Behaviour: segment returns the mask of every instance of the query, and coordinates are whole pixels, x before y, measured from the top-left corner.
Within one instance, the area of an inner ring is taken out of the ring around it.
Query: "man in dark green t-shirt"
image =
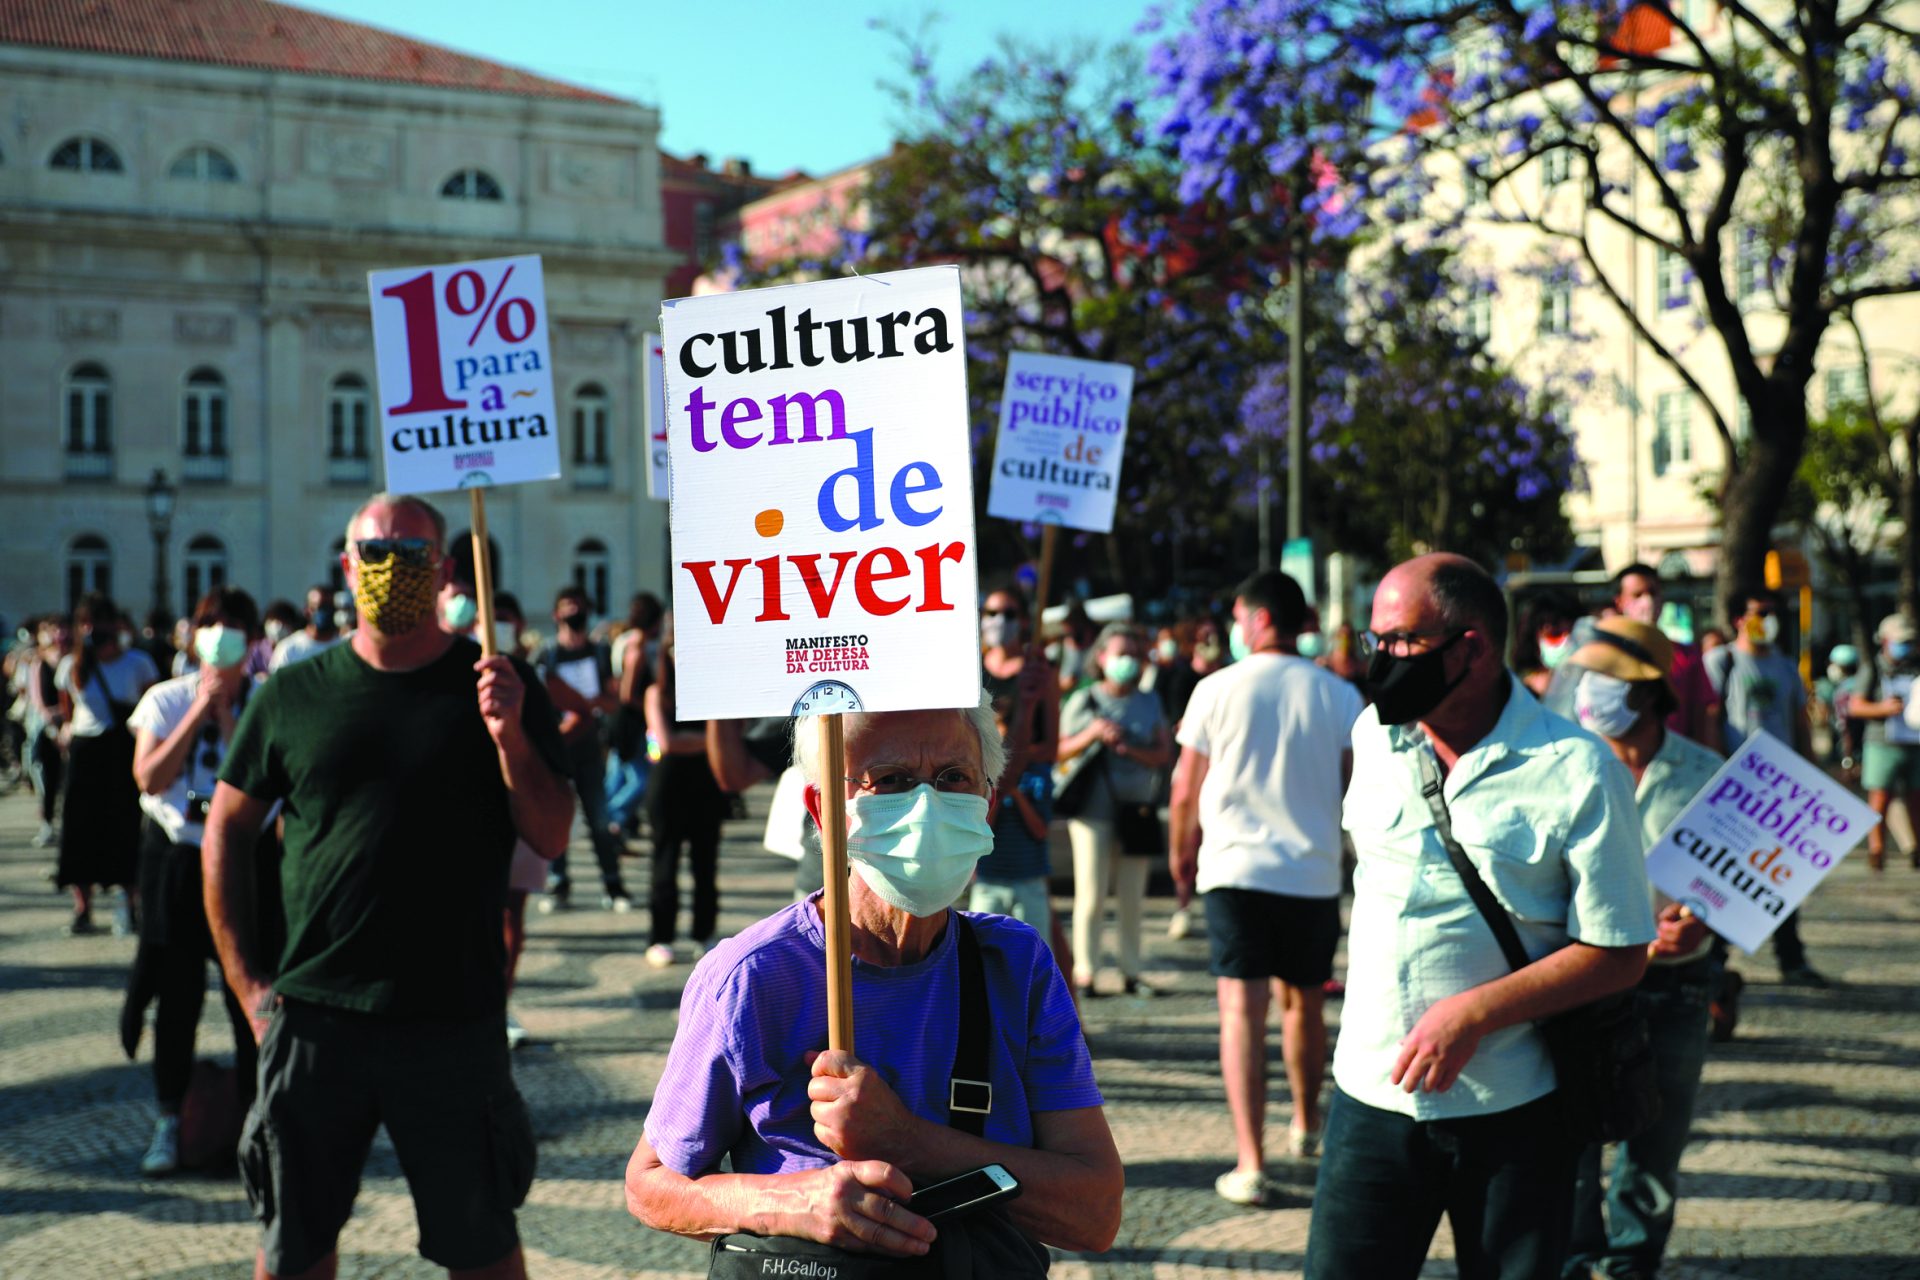
[[[347,643],[275,674],[250,700],[221,772],[203,843],[207,910],[225,975],[261,1038],[260,1088],[242,1140],[242,1176],[265,1230],[260,1269],[272,1275],[333,1274],[338,1232],[348,1216],[375,1128],[384,1122],[410,1179],[426,1257],[450,1269],[508,1278],[525,1274],[512,1214],[533,1177],[533,1136],[506,1059],[503,912],[515,835],[550,859],[565,846],[572,810],[554,709],[527,667],[435,626],[432,605],[449,571],[443,517],[419,498],[375,496],[350,520],[343,565],[363,622]],[[258,955],[248,928],[254,838],[274,801],[284,802],[285,852],[280,877],[288,940],[278,958]]]

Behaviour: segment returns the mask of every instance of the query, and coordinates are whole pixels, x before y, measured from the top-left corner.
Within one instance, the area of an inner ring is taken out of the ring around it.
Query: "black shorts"
[[[385,1124],[414,1199],[422,1256],[447,1269],[478,1269],[505,1258],[519,1243],[513,1215],[533,1182],[535,1146],[528,1112],[512,1081],[502,1016],[447,1023],[398,1022],[289,1000],[276,1012],[260,1047],[260,1089],[242,1132],[240,1158],[243,1185],[263,1230],[266,1267],[277,1275],[305,1271],[333,1251],[351,1211],[376,1128]]]
[[[1210,972],[1217,977],[1253,980],[1275,978],[1296,987],[1318,987],[1332,977],[1332,964],[1341,929],[1338,898],[1307,898],[1239,888],[1215,888],[1204,895],[1210,954]]]

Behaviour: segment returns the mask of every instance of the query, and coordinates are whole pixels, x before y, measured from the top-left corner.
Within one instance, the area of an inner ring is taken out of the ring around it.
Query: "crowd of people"
[[[151,1018],[157,1122],[142,1172],[174,1172],[210,960],[238,1049],[241,1177],[262,1227],[260,1275],[328,1276],[376,1126],[387,1126],[415,1197],[422,1255],[462,1275],[524,1275],[513,1213],[534,1180],[535,1142],[510,1059],[524,1033],[507,1009],[528,913],[574,907],[567,846],[583,828],[608,912],[632,911],[624,869],[643,833],[652,840],[644,961],[660,969],[693,960],[672,1045],[625,1179],[629,1209],[648,1226],[715,1242],[714,1271],[785,1248],[788,1267],[848,1250],[897,1258],[901,1274],[932,1274],[962,1255],[975,1275],[1043,1275],[1047,1247],[1102,1251],[1116,1238],[1124,1179],[1078,1010],[1090,999],[1147,998],[1143,902],[1158,865],[1173,881],[1172,940],[1204,931],[1236,1157],[1214,1188],[1235,1205],[1268,1202],[1266,1025],[1277,1007],[1291,1116],[1283,1159],[1319,1162],[1305,1266],[1309,1278],[1416,1276],[1445,1213],[1464,1277],[1653,1276],[1681,1194],[1679,1168],[1710,1038],[1732,1034],[1738,995],[1715,937],[1647,881],[1644,854],[1730,751],[1761,730],[1812,754],[1810,693],[1779,645],[1779,600],[1759,587],[1727,602],[1733,638],[1715,649],[1665,634],[1659,574],[1633,564],[1594,615],[1550,601],[1512,627],[1502,589],[1472,561],[1436,554],[1397,565],[1378,585],[1366,626],[1323,629],[1298,582],[1268,570],[1239,583],[1226,610],[1151,629],[1072,611],[1050,636],[1015,583],[996,585],[981,600],[981,703],[971,709],[848,715],[845,777],[824,777],[815,737],[786,721],[687,721],[676,706],[673,621],[660,599],[641,593],[622,622],[595,629],[584,591],[563,585],[540,638],[516,598],[500,593],[485,637],[473,574],[428,502],[377,494],[348,523],[341,592],[317,585],[300,608],[216,586],[178,627],[156,617],[141,631],[104,595],[32,621],[7,664],[56,887],[73,895],[72,933],[94,933],[97,894],[110,893],[116,931],[138,935],[118,1031],[131,1058]],[[1613,1149],[1583,1142],[1537,1023],[1622,992],[1645,1022],[1664,1105],[1658,1119]],[[1833,653],[1820,713],[1875,808],[1920,803],[1920,731],[1909,723],[1915,636],[1897,615],[1876,630],[1877,654]],[[726,938],[720,932],[719,834],[740,790],[778,781],[765,843],[795,858],[794,904]],[[846,802],[858,1054],[828,1050],[818,818],[832,787]],[[937,1225],[908,1205],[916,1189],[986,1166],[1018,1179],[1020,1198]],[[1773,944],[1784,981],[1823,987],[1789,918]],[[1071,908],[1054,910],[1054,830],[1071,864]],[[1350,890],[1346,975],[1333,971]],[[1331,1057],[1325,1004],[1344,997]],[[682,946],[681,862],[693,892]]]

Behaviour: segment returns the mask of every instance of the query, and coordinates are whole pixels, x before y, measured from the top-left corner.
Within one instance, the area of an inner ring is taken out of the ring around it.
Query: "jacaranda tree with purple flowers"
[[[1230,580],[1250,565],[1257,495],[1282,477],[1255,466],[1265,437],[1284,438],[1262,406],[1276,386],[1284,416],[1286,336],[1282,329],[1287,243],[1275,230],[1313,197],[1282,181],[1259,195],[1260,217],[1221,197],[1185,193],[1176,148],[1139,109],[1145,74],[1125,52],[1041,51],[1014,44],[951,83],[935,77],[932,57],[908,40],[903,141],[874,166],[858,200],[859,217],[830,250],[741,264],[745,283],[954,261],[964,268],[980,503],[984,505],[1006,353],[1024,349],[1130,364],[1137,376],[1114,536],[1064,545],[1063,581],[1084,574],[1145,591]],[[1397,349],[1437,364],[1443,347],[1461,362],[1411,379],[1456,398],[1486,375],[1489,406],[1533,413],[1527,394],[1492,394],[1509,381],[1485,356],[1456,351],[1438,309],[1406,310],[1391,324],[1370,322],[1360,343],[1354,284],[1335,270],[1346,259],[1345,243],[1324,232],[1314,262],[1315,451],[1331,470],[1308,487],[1309,527],[1352,535],[1340,547],[1383,554],[1404,524],[1415,540],[1433,528],[1424,506],[1440,488],[1428,472],[1405,465],[1404,450],[1378,435],[1374,405],[1408,381],[1412,356],[1382,358]],[[1454,489],[1461,499],[1440,524],[1454,529],[1477,505],[1496,512],[1487,528],[1499,544],[1523,527],[1549,545],[1565,538],[1557,502],[1567,480],[1554,428],[1546,427],[1536,448],[1513,433],[1543,425],[1511,414],[1492,423],[1500,439],[1475,441],[1497,457],[1498,494],[1473,480]],[[1035,531],[983,520],[983,557],[991,567],[1031,556]],[[1310,216],[1334,220],[1338,211],[1316,207]]]
[[[1725,448],[1719,595],[1756,581],[1807,439],[1807,384],[1833,321],[1875,298],[1920,290],[1912,198],[1920,189],[1915,36],[1896,0],[1725,0],[1689,7],[1658,0],[1199,0],[1168,26],[1150,65],[1166,107],[1158,126],[1179,147],[1186,198],[1207,196],[1261,217],[1258,195],[1299,166],[1299,128],[1338,180],[1315,187],[1314,205],[1333,214],[1316,233],[1349,236],[1356,218],[1391,237],[1446,237],[1489,222],[1523,226],[1579,263],[1585,286],[1616,306],[1641,339],[1697,395]],[[1701,360],[1631,305],[1630,265],[1660,251],[1677,256],[1690,275],[1702,331],[1729,365],[1751,429],[1738,433],[1696,373]],[[1565,178],[1550,197],[1540,175],[1550,166]]]

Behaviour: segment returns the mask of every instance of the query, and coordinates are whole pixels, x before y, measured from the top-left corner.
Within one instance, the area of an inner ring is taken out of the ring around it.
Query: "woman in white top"
[[[93,885],[128,887],[134,885],[140,820],[138,793],[132,778],[133,738],[126,722],[139,698],[159,677],[152,658],[122,641],[123,616],[110,598],[99,592],[85,596],[74,611],[71,652],[59,663],[56,676],[69,753],[68,773],[57,882],[72,891],[75,911],[70,933],[92,933],[91,905]],[[131,918],[116,919],[116,933],[131,930]]]
[[[203,905],[200,853],[204,820],[224,756],[254,682],[247,672],[259,621],[256,603],[245,591],[217,586],[198,603],[191,618],[196,670],[150,687],[128,720],[136,735],[132,772],[146,816],[140,855],[141,933],[121,1025],[123,1043],[131,1057],[137,1046],[147,1000],[156,1000],[154,1073],[160,1117],[141,1171],[154,1177],[177,1169],[179,1118],[193,1063],[197,1024],[207,987],[206,964],[216,957]],[[251,1099],[258,1056],[246,1014],[224,982],[220,987],[236,1044],[236,1073],[243,1105]]]

